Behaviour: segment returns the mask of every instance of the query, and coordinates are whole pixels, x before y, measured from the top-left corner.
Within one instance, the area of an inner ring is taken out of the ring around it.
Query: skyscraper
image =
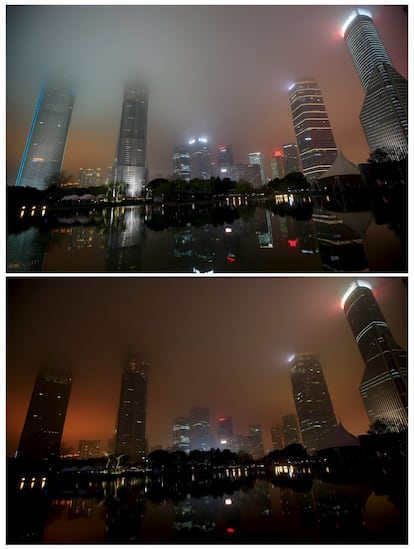
[[[218,418],[218,425],[217,432],[218,444],[220,449],[227,449],[225,448],[231,449],[233,442],[233,431],[232,416],[225,416]]]
[[[37,377],[26,417],[18,449],[17,456],[38,459],[51,459],[59,457],[61,441],[68,404],[72,381],[67,366],[53,366],[41,369]]]
[[[122,183],[126,185],[126,195],[129,197],[140,197],[144,194],[146,182],[146,154],[148,103],[148,96],[147,92],[143,87],[136,84],[131,84],[126,87],[124,94],[119,137],[118,146],[114,166],[114,183]]]
[[[286,171],[286,173],[301,172],[302,170],[300,162],[299,154],[297,145],[293,143],[290,143],[283,145],[282,150],[283,148],[283,153]]]
[[[189,140],[190,153],[191,157],[191,178],[203,179],[204,180],[210,179],[211,175],[210,149],[209,148],[208,139],[204,137],[194,137]]]
[[[189,419],[185,417],[177,417],[173,423],[173,451],[181,451],[189,453],[190,449],[190,426]]]
[[[173,172],[174,176],[185,181],[190,181],[191,177],[191,157],[190,148],[187,146],[178,146],[174,148],[173,159]]]
[[[138,361],[135,357],[130,357],[127,361],[123,373],[120,396],[120,401],[117,425],[115,451],[118,454],[126,454],[131,462],[139,462],[146,457],[146,415],[148,374],[149,366],[144,362]]]
[[[79,459],[83,459],[96,458],[101,457],[101,445],[100,440],[80,440],[79,442],[78,449]]]
[[[197,407],[190,410],[189,415],[190,432],[191,440],[190,446],[191,450],[197,449],[203,451],[208,451],[211,447],[210,419],[209,418],[209,408]]]
[[[388,425],[390,429],[398,431],[408,426],[407,369],[407,353],[397,344],[372,292],[369,284],[364,281],[357,280],[349,287],[342,300],[342,307],[347,318],[365,364],[365,369],[360,386],[361,396],[371,423],[377,420],[382,420]]]
[[[256,459],[261,459],[264,455],[264,448],[261,427],[259,424],[254,424],[249,427],[250,436],[249,436],[251,443],[251,452],[252,456]]]
[[[304,444],[308,451],[316,451],[320,448],[323,441],[335,428],[337,424],[330,397],[320,362],[316,355],[309,353],[293,355],[290,360],[291,364],[290,370],[291,374],[292,389],[301,431]]]
[[[408,154],[408,81],[396,71],[372,19],[369,13],[365,10],[355,9],[342,27],[344,38],[366,94],[360,115],[361,122],[371,153],[379,148],[383,149],[394,159],[405,158]]]
[[[314,80],[304,80],[290,85],[289,94],[293,123],[302,166],[304,175],[310,182],[314,181],[330,167],[331,167],[337,156],[337,148],[321,91]]]
[[[283,440],[282,426],[279,424],[273,424],[271,427],[271,434],[272,450],[279,450],[283,449],[284,445]]]
[[[249,164],[255,164],[259,165],[260,169],[260,173],[261,185],[264,185],[266,182],[265,174],[264,171],[262,154],[259,152],[253,152],[248,154]]]
[[[217,161],[217,176],[221,178],[230,177],[231,166],[233,166],[233,154],[231,144],[226,146],[221,146],[218,148]]]
[[[24,150],[16,181],[16,186],[28,186],[42,190],[47,187],[45,180],[57,174],[61,171],[69,126],[73,109],[74,97],[67,83],[63,81],[51,80],[42,87],[38,100]]]
[[[296,444],[301,443],[301,436],[297,416],[294,414],[287,414],[282,417],[283,429],[283,435],[285,446],[292,444]]]
[[[285,158],[280,150],[275,150],[272,156],[271,161],[272,179],[278,178],[281,179],[286,175]]]

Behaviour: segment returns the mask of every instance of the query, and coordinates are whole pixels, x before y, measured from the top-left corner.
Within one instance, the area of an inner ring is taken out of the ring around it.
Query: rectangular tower
[[[294,414],[289,414],[282,417],[283,429],[283,435],[285,447],[291,444],[300,444],[302,443],[300,431],[297,416]]]
[[[290,360],[291,365],[290,367],[293,395],[299,420],[303,440],[304,444],[308,451],[313,452],[319,450],[323,445],[324,439],[329,436],[337,426],[337,422],[335,416],[329,393],[319,359],[316,355],[308,353],[294,355]]]
[[[27,186],[43,190],[47,188],[47,180],[60,173],[62,165],[69,126],[73,109],[74,97],[67,83],[63,81],[50,81],[42,87],[38,100],[24,150],[16,181],[16,186]]]
[[[72,381],[68,368],[64,366],[54,366],[41,369],[37,377],[30,402],[17,453],[18,457],[37,459],[55,459],[59,457],[61,441],[69,399]]]
[[[289,94],[293,123],[302,166],[304,175],[310,183],[314,181],[331,167],[337,156],[337,148],[320,88],[314,80],[306,80],[292,84],[289,89]]]
[[[124,94],[120,129],[117,152],[114,165],[114,183],[125,185],[125,191],[127,197],[134,198],[141,197],[145,194],[146,178],[146,153],[147,131],[148,101],[148,95],[146,89],[136,84],[130,84],[125,90]]]
[[[115,452],[119,455],[123,454],[127,455],[130,462],[139,463],[146,457],[146,417],[148,373],[149,367],[146,363],[139,361],[133,357],[129,357],[124,368],[121,387],[119,411],[118,416],[115,447]]]

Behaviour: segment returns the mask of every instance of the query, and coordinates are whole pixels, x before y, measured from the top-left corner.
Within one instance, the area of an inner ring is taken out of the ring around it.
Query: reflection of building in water
[[[188,226],[186,228],[176,229],[174,236],[174,257],[176,258],[181,270],[186,270],[200,273],[214,271],[214,261],[216,254],[211,245],[212,236],[208,227],[201,227],[199,228]]]
[[[144,243],[144,211],[139,207],[122,207],[118,208],[111,208],[109,226],[106,249],[106,270],[110,272],[115,271],[125,272],[132,271],[139,271],[141,265]]]
[[[320,526],[320,532],[321,542],[330,543],[352,543],[361,542],[368,537],[368,532],[365,524],[364,513],[365,503],[372,489],[366,484],[355,485],[341,484],[330,484],[319,480],[315,480],[313,486],[313,491],[318,518]]]
[[[7,272],[42,272],[44,256],[49,237],[36,227],[30,227],[29,229],[15,234],[9,234],[7,237]]]
[[[316,236],[324,269],[332,271],[364,271],[368,270],[367,260],[364,251],[362,238],[351,227],[347,225],[337,216],[324,212],[315,212],[312,217]]]
[[[271,219],[271,214],[270,210],[266,209],[265,213],[266,219],[267,231],[258,234],[259,243],[259,247],[262,248],[273,248],[273,239]]]
[[[117,492],[118,499],[111,498],[105,502],[108,510],[107,514],[105,530],[105,543],[139,543],[142,535],[142,522],[145,515],[145,497],[141,486],[130,484],[119,488]]]

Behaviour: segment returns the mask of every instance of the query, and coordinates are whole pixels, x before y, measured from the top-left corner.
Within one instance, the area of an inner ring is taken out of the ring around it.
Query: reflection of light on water
[[[224,502],[226,506],[227,505],[232,505],[232,503],[233,503],[231,498],[226,498]]]

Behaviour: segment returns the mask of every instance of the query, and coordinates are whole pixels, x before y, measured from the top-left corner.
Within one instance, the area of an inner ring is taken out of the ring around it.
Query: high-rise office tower
[[[148,95],[146,89],[136,84],[127,85],[124,94],[119,137],[117,151],[114,166],[114,182],[118,183],[122,183],[126,185],[126,195],[129,197],[139,197],[143,195],[145,191],[146,179],[146,163],[147,129],[148,105]]]
[[[230,416],[219,417],[218,420],[217,434],[218,444],[220,449],[231,449],[233,442],[233,430],[232,417]]]
[[[315,180],[332,166],[337,156],[337,148],[321,91],[314,80],[304,80],[292,84],[289,89],[289,94],[293,123],[302,166],[305,177],[311,182]]]
[[[255,164],[259,165],[260,169],[260,173],[261,185],[265,185],[266,181],[264,170],[262,154],[259,152],[253,152],[248,154],[249,164]]]
[[[279,450],[283,449],[284,445],[283,440],[282,426],[279,424],[273,424],[271,427],[271,434],[272,450]]]
[[[302,166],[301,168],[299,153],[297,145],[293,143],[289,143],[282,146],[283,154],[285,163],[286,173],[301,172],[302,170]]]
[[[202,407],[195,407],[189,411],[190,434],[191,438],[190,445],[191,450],[195,450],[208,451],[211,447],[210,419],[209,418],[209,409]]]
[[[173,425],[173,451],[181,451],[189,453],[190,449],[190,426],[189,419],[185,417],[179,417],[174,420]]]
[[[380,148],[384,149],[392,158],[399,159],[408,156],[408,81],[396,71],[372,19],[369,13],[365,10],[355,9],[342,27],[344,38],[366,94],[360,115],[361,122],[371,153]]]
[[[51,80],[42,87],[38,100],[24,150],[16,181],[16,186],[28,186],[42,190],[47,187],[46,179],[58,174],[61,170],[74,101],[74,95],[65,81]]]
[[[275,150],[272,156],[271,161],[272,179],[278,178],[281,179],[286,175],[285,160],[283,155],[280,150]]]
[[[293,394],[300,425],[301,432],[304,444],[308,451],[315,451],[321,448],[324,439],[336,428],[337,424],[330,397],[320,362],[316,355],[309,353],[297,354],[290,358],[291,365],[290,369]]]
[[[252,456],[256,459],[261,459],[264,455],[264,448],[261,427],[259,424],[254,424],[249,427],[250,438],[251,442],[251,450]]]
[[[129,460],[133,462],[139,462],[146,457],[146,419],[147,397],[147,390],[149,366],[144,362],[138,361],[135,357],[130,357],[127,361],[123,371],[121,387],[116,436],[115,450],[116,454],[124,454],[128,455]]]
[[[283,429],[283,435],[285,447],[291,444],[298,444],[302,443],[299,425],[297,417],[295,414],[287,414],[282,417]]]
[[[191,157],[191,178],[203,179],[206,180],[211,178],[211,171],[210,150],[207,137],[194,137],[189,140],[190,153]]]
[[[221,178],[230,177],[231,171],[231,166],[233,166],[233,154],[231,144],[226,146],[221,146],[218,148],[217,161],[217,176]]]
[[[98,186],[103,184],[101,170],[100,168],[80,168],[79,172],[78,181],[80,187]]]
[[[400,431],[408,426],[407,369],[407,352],[397,344],[373,294],[370,285],[364,281],[357,280],[349,287],[342,300],[342,307],[347,318],[365,364],[365,369],[360,386],[361,396],[371,423],[377,420],[382,420],[393,430]]]
[[[188,182],[191,178],[191,157],[190,148],[187,146],[178,146],[174,148],[173,159],[173,172],[174,176],[180,179]]]
[[[37,377],[26,417],[18,449],[17,456],[38,459],[54,459],[59,457],[61,441],[70,394],[72,381],[68,368],[64,366],[53,366],[41,369]]]

